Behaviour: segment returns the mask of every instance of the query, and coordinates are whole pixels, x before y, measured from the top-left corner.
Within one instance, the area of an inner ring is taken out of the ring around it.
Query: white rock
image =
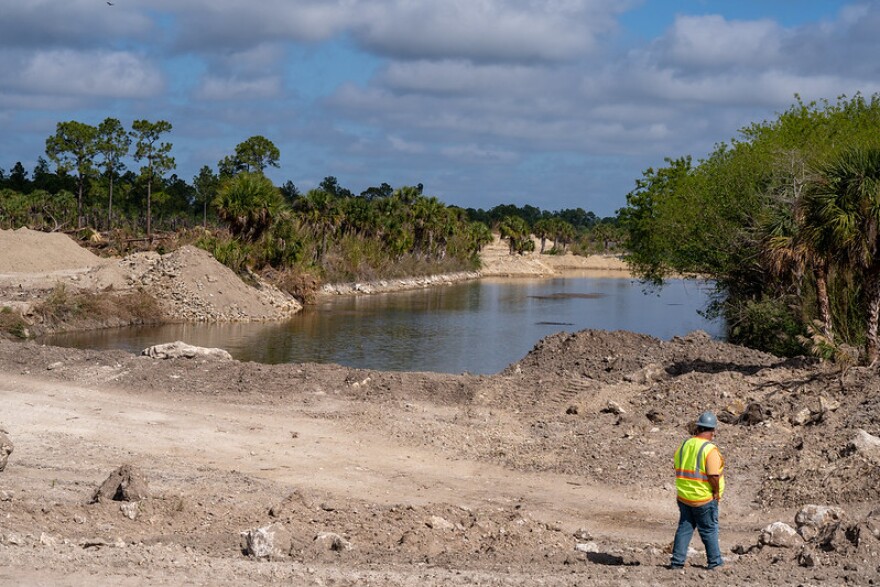
[[[0,473],[4,470],[7,464],[9,456],[14,451],[14,446],[12,442],[3,431],[0,431]]]
[[[275,533],[271,526],[267,526],[240,533],[244,542],[243,548],[249,556],[259,559],[267,559],[274,554],[274,543]]]
[[[600,551],[598,544],[593,541],[583,543],[577,543],[575,547],[576,551],[587,553],[599,553]]]
[[[437,530],[450,530],[454,528],[454,525],[445,519],[439,516],[434,515],[426,523],[428,527]]]
[[[120,505],[120,510],[127,518],[131,520],[135,520],[138,516],[139,512],[139,502],[135,501],[136,502],[125,502]]]
[[[802,544],[803,540],[794,528],[782,522],[774,522],[763,529],[761,535],[760,540],[761,544],[770,546],[790,548]]]
[[[828,523],[841,521],[845,516],[845,512],[841,508],[833,506],[823,506],[810,504],[805,506],[796,514],[795,521],[798,528],[808,525],[816,527],[822,527]]]
[[[849,449],[853,452],[871,460],[880,461],[880,438],[872,435],[863,430],[859,429],[855,438],[849,444]]]
[[[217,348],[206,348],[189,345],[181,341],[176,342],[156,345],[143,350],[141,355],[157,359],[194,358],[207,358],[221,360],[232,360],[232,356],[227,351]]]

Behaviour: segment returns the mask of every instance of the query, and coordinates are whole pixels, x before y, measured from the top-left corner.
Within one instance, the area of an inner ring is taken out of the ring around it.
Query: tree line
[[[600,246],[604,250],[621,241],[614,219],[602,219],[580,208],[549,213],[532,206],[499,205],[487,211],[450,206],[423,192],[423,185],[394,187],[385,182],[356,194],[330,176],[304,194],[291,180],[277,187],[264,175],[268,167],[279,167],[280,151],[272,141],[260,135],[244,140],[214,166],[204,165],[190,182],[178,176],[170,136],[172,125],[166,121],[134,120],[127,129],[118,119],[108,118],[95,126],[73,120],[58,123],[31,175],[19,161],[7,173],[0,169],[0,228],[24,226],[45,230],[114,232],[151,243],[155,232],[202,228],[194,243],[211,251],[219,260],[240,271],[312,272],[328,279],[362,279],[476,268],[480,249],[491,241],[493,229],[508,239],[512,255],[530,250],[533,233],[541,240],[541,252],[561,252],[571,248],[580,252]]]
[[[807,349],[822,357],[853,361],[852,348],[863,348],[862,358],[873,365],[880,354],[877,323],[880,318],[880,95],[857,96],[807,103],[800,99],[776,118],[747,126],[732,142],[719,144],[706,159],[695,161],[689,156],[666,159],[666,166],[646,169],[619,213],[621,226],[626,230],[629,260],[642,277],[657,284],[673,274],[698,274],[715,280],[718,294],[710,311],[725,316],[730,340],[782,354],[797,354]]]

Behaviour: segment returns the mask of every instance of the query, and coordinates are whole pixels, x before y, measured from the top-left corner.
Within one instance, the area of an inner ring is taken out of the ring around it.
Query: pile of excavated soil
[[[114,263],[97,268],[81,278],[80,284],[99,289],[122,289],[141,288],[157,299],[170,319],[190,321],[224,321],[277,320],[285,318],[301,309],[301,305],[294,299],[255,277],[256,288],[245,284],[240,277],[205,251],[191,246],[185,246],[165,255],[154,253],[137,253]]]
[[[311,585],[670,585],[709,580],[698,537],[691,545],[697,550],[684,574],[663,569],[676,524],[671,453],[686,436],[687,423],[705,409],[715,410],[722,421],[716,441],[726,460],[727,491],[721,505],[721,544],[727,565],[710,576],[714,585],[880,584],[880,483],[876,439],[880,434],[880,377],[874,369],[852,368],[844,376],[807,360],[784,360],[710,339],[701,333],[666,341],[624,332],[585,331],[548,337],[518,363],[493,376],[381,372],[314,364],[276,365],[192,359],[158,360],[117,352],[97,352],[0,341],[0,425],[16,445],[0,481],[0,582],[87,584],[191,583],[248,585],[275,581]],[[794,526],[797,512],[808,505],[841,507],[846,517],[780,547],[761,543],[762,529],[778,521]],[[129,461],[148,477],[151,496],[137,504],[90,500],[108,473]],[[267,562],[243,554],[240,535],[260,528],[274,537]]]
[[[295,299],[256,277],[254,286],[246,285],[240,277],[203,250],[188,245],[163,256],[155,252],[137,253],[116,261],[100,259],[63,234],[50,234],[22,229],[14,231],[0,231],[0,306],[6,305],[19,309],[26,315],[30,314],[32,302],[43,298],[58,284],[80,291],[123,293],[133,291],[145,291],[158,301],[165,319],[171,321],[225,321],[278,320],[286,318],[302,308]]]
[[[82,269],[101,265],[105,261],[83,248],[63,233],[45,233],[24,228],[14,230],[0,230],[0,273],[30,273]]]

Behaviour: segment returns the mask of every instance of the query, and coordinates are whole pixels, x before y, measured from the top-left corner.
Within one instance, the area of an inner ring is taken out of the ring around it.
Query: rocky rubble
[[[346,295],[361,294],[366,295],[411,290],[452,284],[477,279],[482,276],[480,272],[459,272],[454,273],[395,279],[381,280],[369,282],[333,284],[324,284],[319,292],[324,295]]]
[[[170,320],[212,322],[262,320],[277,320],[287,317],[301,309],[301,304],[254,276],[256,288],[247,285],[229,269],[218,262],[206,251],[190,246],[185,246],[165,255],[152,252],[133,254],[111,265],[94,269],[82,279],[83,285],[90,283],[99,288],[141,288],[154,296],[160,303]]]
[[[751,558],[764,559],[770,558],[772,562],[778,564],[785,559],[802,567],[849,567],[862,573],[864,577],[880,577],[880,509],[876,509],[857,519],[851,520],[840,507],[831,506],[805,505],[795,516],[795,528],[781,521],[774,522],[763,529],[756,544],[750,547],[736,546],[734,552]]]

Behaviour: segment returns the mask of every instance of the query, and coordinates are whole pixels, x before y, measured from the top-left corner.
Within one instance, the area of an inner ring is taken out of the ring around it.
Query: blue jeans
[[[707,554],[707,566],[710,570],[723,564],[719,543],[718,502],[714,500],[699,507],[690,506],[677,501],[680,515],[678,527],[675,536],[671,561],[671,567],[683,567],[686,561],[688,548],[695,528],[698,530]]]

